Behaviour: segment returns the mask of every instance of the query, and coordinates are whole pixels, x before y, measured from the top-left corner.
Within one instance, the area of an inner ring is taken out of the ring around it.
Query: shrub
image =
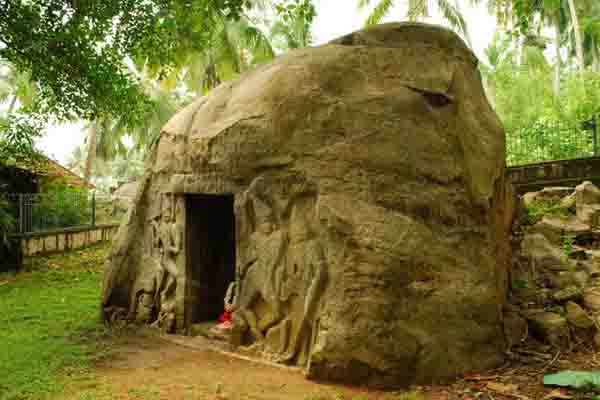
[[[550,216],[567,217],[572,215],[572,211],[560,205],[560,200],[552,199],[545,199],[543,200],[539,200],[532,202],[529,206],[525,208],[522,224],[527,225],[532,225],[541,220],[543,216]]]

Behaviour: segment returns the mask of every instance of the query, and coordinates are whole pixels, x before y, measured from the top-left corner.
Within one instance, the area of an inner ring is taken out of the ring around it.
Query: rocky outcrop
[[[179,112],[163,129],[134,204],[107,265],[102,304],[108,319],[124,315],[172,331],[184,331],[197,321],[224,282],[210,276],[234,265],[239,288],[231,338],[235,343],[272,359],[304,366],[308,377],[390,387],[443,380],[501,364],[505,346],[501,310],[506,298],[511,251],[508,237],[513,217],[512,193],[504,178],[505,142],[502,125],[485,98],[475,57],[458,36],[443,28],[419,24],[385,24],[359,31],[319,47],[295,51],[219,87]],[[234,196],[235,262],[224,262],[211,250],[224,228],[214,221],[213,203]],[[213,230],[205,235],[189,236],[198,224],[210,223]],[[193,205],[196,198],[202,198],[207,209]],[[192,278],[200,267],[204,278]]]
[[[525,207],[529,207],[535,202],[550,200],[560,200],[564,198],[567,199],[569,195],[573,194],[573,187],[549,187],[535,192],[530,192],[526,193],[522,196],[522,200]]]
[[[541,191],[524,195],[523,202],[527,204],[526,211],[535,210],[537,214],[546,212],[551,215],[543,215],[531,225],[524,225],[520,253],[524,257],[520,267],[513,271],[513,287],[511,291],[511,302],[521,307],[520,315],[528,320],[531,330],[537,338],[556,346],[568,347],[573,335],[578,341],[585,340],[591,343],[598,337],[598,322],[600,315],[600,253],[598,249],[600,242],[600,231],[596,220],[600,209],[600,190],[590,182],[584,182],[569,192],[565,192],[564,188],[547,188]],[[549,196],[560,192],[564,197]]]
[[[584,182],[575,188],[576,210],[577,219],[583,223],[595,228],[599,227],[600,223],[600,190],[592,182]]]
[[[560,249],[552,245],[548,239],[543,235],[539,233],[528,233],[524,235],[523,244],[523,252],[535,266],[552,270],[561,271],[568,269],[567,260],[564,258],[563,253]]]
[[[570,335],[568,322],[565,317],[553,312],[545,312],[542,310],[534,310],[536,311],[524,313],[530,325],[532,335],[541,339],[557,347],[568,347],[570,344]]]

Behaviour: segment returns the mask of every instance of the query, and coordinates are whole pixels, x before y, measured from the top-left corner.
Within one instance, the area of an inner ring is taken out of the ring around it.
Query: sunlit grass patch
[[[62,387],[59,376],[79,374],[98,358],[106,355],[107,350],[101,341],[107,334],[99,318],[99,307],[102,279],[102,263],[107,254],[108,246],[102,245],[49,257],[37,257],[26,261],[25,270],[17,274],[0,274],[0,342],[2,346],[0,353],[0,399],[40,398],[42,394],[60,391]]]

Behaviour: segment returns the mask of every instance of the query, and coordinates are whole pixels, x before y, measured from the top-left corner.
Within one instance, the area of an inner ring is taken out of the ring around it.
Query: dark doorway
[[[224,310],[224,298],[229,284],[235,280],[235,232],[234,195],[189,195],[186,202],[187,270],[186,317],[187,326],[198,322],[216,320]]]

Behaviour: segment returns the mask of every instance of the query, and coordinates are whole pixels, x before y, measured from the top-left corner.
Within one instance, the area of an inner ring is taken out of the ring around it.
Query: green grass
[[[81,373],[96,359],[106,354],[106,348],[101,340],[106,333],[104,327],[99,318],[99,308],[102,279],[102,263],[107,253],[107,246],[97,246],[86,249],[49,257],[37,257],[26,261],[25,271],[17,274],[0,274],[0,399],[38,399],[49,393],[62,390],[61,378]]]

